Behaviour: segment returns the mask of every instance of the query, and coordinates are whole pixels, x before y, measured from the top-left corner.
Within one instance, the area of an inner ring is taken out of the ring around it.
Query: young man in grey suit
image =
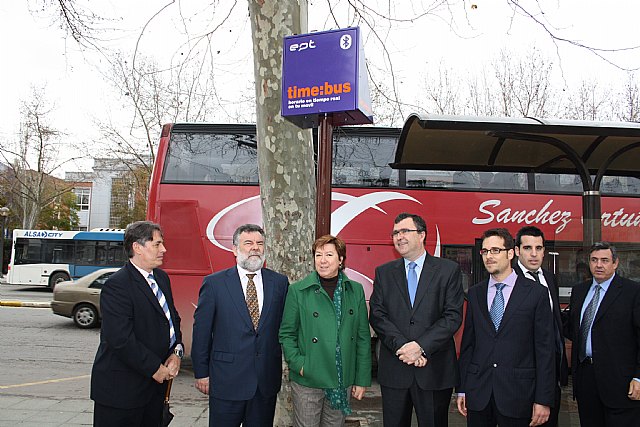
[[[593,279],[574,286],[570,300],[571,310],[568,335],[573,342],[572,351],[572,370],[574,395],[577,401],[581,427],[631,427],[640,425],[640,284],[623,277],[616,272],[619,262],[616,248],[608,242],[596,242],[589,250],[589,264]]]
[[[455,346],[453,336],[461,325],[464,294],[459,266],[453,261],[431,256],[424,250],[427,233],[425,221],[419,215],[402,213],[395,220],[391,235],[396,250],[402,257],[377,267],[370,302],[370,322],[381,343],[378,362],[378,380],[381,385],[384,427],[410,427],[413,408],[420,427],[446,427],[448,423],[448,411],[453,387],[457,385],[459,377]]]
[[[563,324],[559,301],[559,292],[553,273],[542,268],[545,252],[545,240],[543,232],[535,226],[524,226],[517,232],[515,242],[515,252],[517,260],[513,268],[519,276],[536,282],[545,287],[549,294],[550,307],[554,317],[554,341],[556,353],[556,377],[554,401],[548,421],[542,425],[545,427],[557,427],[561,400],[561,386],[568,385],[568,364],[563,335]]]
[[[107,280],[102,289],[100,298],[102,318],[100,342],[93,366],[91,378],[91,399],[95,400],[94,413],[94,427],[154,427],[159,425],[162,417],[163,403],[168,380],[174,378],[178,373],[183,352],[179,315],[175,309],[168,275],[160,268],[166,251],[160,226],[147,221],[139,221],[128,226],[125,232],[124,247],[129,257],[129,262]]]
[[[238,227],[233,236],[233,250],[237,264],[233,267],[205,277],[199,295],[198,305],[194,314],[193,338],[191,354],[196,381],[195,386],[200,392],[209,395],[209,425],[220,427],[270,427],[273,423],[277,394],[281,387],[282,365],[281,347],[278,338],[288,286],[287,277],[263,267],[265,260],[265,237],[262,228],[253,224],[246,224]]]
[[[471,427],[519,427],[538,426],[548,421],[551,407],[554,403],[554,387],[555,377],[553,319],[549,304],[548,292],[541,286],[532,281],[519,277],[512,269],[511,262],[514,257],[514,239],[504,227],[484,231],[480,252],[486,269],[490,275],[489,279],[478,283],[469,289],[468,300],[460,357],[460,369],[461,383],[458,389],[457,405],[460,413],[467,418],[467,425]]]

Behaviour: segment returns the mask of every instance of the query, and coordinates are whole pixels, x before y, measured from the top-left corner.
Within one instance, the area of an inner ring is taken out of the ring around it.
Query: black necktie
[[[531,275],[537,283],[541,283],[539,276],[539,271],[527,271],[527,273]]]

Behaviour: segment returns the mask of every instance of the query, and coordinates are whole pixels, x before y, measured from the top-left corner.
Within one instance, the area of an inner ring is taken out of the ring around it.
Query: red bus
[[[479,252],[479,235],[488,227],[506,227],[514,234],[523,225],[535,225],[543,230],[547,239],[546,267],[556,273],[564,302],[568,302],[571,286],[589,276],[587,254],[583,253],[581,214],[582,205],[580,180],[573,175],[525,173],[407,170],[393,170],[388,166],[393,160],[400,129],[372,127],[342,127],[334,130],[334,145],[331,231],[345,240],[348,246],[348,275],[363,284],[368,298],[371,292],[375,267],[397,257],[389,234],[396,214],[407,211],[420,214],[427,222],[427,248],[432,255],[453,259],[461,265],[465,289],[486,276]],[[170,276],[177,307],[183,319],[183,334],[190,348],[192,320],[200,286],[204,275],[235,265],[230,243],[235,227],[248,222],[261,224],[255,125],[169,124],[163,127],[150,187],[147,218],[162,225],[167,249],[163,267]],[[618,273],[636,280],[640,278],[640,179],[632,177],[605,177],[602,188],[602,238],[616,243],[621,253]]]

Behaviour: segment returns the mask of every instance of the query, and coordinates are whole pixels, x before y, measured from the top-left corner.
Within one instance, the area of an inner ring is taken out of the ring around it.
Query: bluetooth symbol
[[[340,47],[344,50],[346,50],[350,48],[352,44],[352,39],[351,35],[347,34],[344,34],[340,39]]]

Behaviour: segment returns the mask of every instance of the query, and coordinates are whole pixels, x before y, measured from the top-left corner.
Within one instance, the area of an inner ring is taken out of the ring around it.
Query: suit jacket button
[[[415,323],[412,319],[410,322],[410,325],[414,325]]]
[[[350,309],[349,312],[350,315],[353,315],[354,314],[354,310],[352,309]]]
[[[316,318],[319,316],[319,313],[317,312],[313,312],[313,317],[317,317]]]
[[[313,343],[317,343],[318,341],[317,337],[313,337],[312,340]]]
[[[498,365],[495,363],[493,365],[494,368],[497,368]]]

